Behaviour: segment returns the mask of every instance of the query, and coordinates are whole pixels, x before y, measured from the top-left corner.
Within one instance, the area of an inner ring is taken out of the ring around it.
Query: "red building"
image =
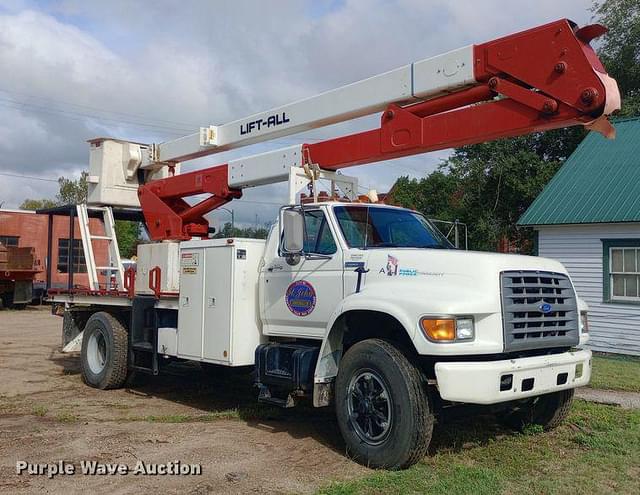
[[[42,271],[35,275],[36,282],[47,283],[47,267],[49,215],[36,213],[32,211],[0,209],[0,242],[7,246],[30,247],[35,248],[37,261]],[[52,236],[51,249],[51,272],[50,288],[66,288],[69,281],[69,249],[73,249],[72,255],[73,271],[73,286],[88,287],[88,278],[80,232],[77,217],[75,221],[72,247],[70,241],[70,224],[69,217],[57,215],[51,215]],[[108,265],[108,245],[106,241],[96,240],[93,247],[97,266],[103,266]],[[95,235],[104,235],[104,228],[101,221],[96,218],[90,218],[90,232]]]

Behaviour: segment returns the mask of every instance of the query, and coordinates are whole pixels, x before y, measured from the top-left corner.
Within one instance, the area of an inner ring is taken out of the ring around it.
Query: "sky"
[[[101,135],[139,142],[158,143],[195,132],[200,126],[220,124],[371,76],[411,62],[565,17],[581,24],[589,23],[591,0],[479,1],[475,0],[171,0],[72,0],[52,1],[0,0],[0,206],[16,209],[25,198],[55,197],[58,176],[75,177],[88,166],[88,139]],[[362,188],[385,192],[399,176],[424,177],[449,155],[448,150],[348,169],[347,174],[358,176]],[[378,115],[353,122],[324,128],[182,164],[183,172],[223,163],[227,160],[293,144],[316,141],[377,126]],[[247,225],[271,223],[287,194],[283,184],[245,190],[243,198],[226,206],[234,210],[237,223]],[[222,210],[210,214],[214,226],[229,220],[229,214]]]

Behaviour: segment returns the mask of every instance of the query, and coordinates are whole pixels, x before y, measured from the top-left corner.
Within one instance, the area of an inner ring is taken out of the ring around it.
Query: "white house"
[[[640,118],[615,121],[617,136],[612,142],[595,133],[590,133],[569,158],[517,223],[521,226],[532,226],[537,234],[537,251],[539,256],[554,258],[562,262],[568,270],[578,294],[589,303],[590,347],[594,350],[626,354],[640,355]]]

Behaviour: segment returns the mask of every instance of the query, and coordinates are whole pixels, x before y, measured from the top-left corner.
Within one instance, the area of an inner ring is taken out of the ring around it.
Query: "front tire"
[[[574,389],[568,389],[535,397],[515,407],[505,415],[499,417],[500,421],[507,426],[516,430],[522,430],[529,425],[539,425],[543,427],[544,431],[548,431],[557,427],[565,420],[569,413],[573,401],[574,393]]]
[[[120,388],[125,382],[127,377],[128,335],[123,325],[113,316],[105,312],[99,312],[92,315],[86,323],[82,339],[81,360],[81,369],[83,381],[94,388],[103,389],[109,389]]]
[[[429,405],[425,380],[420,370],[412,364],[400,350],[388,342],[380,339],[369,339],[354,344],[345,354],[340,364],[335,390],[337,420],[349,453],[359,463],[376,468],[399,469],[411,466],[424,457],[431,439],[434,421]]]

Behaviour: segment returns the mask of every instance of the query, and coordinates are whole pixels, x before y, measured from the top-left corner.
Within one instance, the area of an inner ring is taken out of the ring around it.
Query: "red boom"
[[[410,155],[580,124],[588,125],[606,134],[612,130],[605,117],[613,109],[619,107],[619,92],[588,42],[607,31],[602,26],[594,25],[578,29],[569,20],[561,20],[474,47],[474,75],[478,85],[445,96],[407,106],[391,105],[382,113],[380,128],[303,146],[304,162],[318,164],[323,169],[332,170]],[[142,185],[138,193],[152,239],[189,239],[192,235],[201,236],[208,232],[208,223],[202,215],[241,195],[241,191],[228,186],[226,164]],[[209,192],[211,197],[191,207],[182,197]]]

